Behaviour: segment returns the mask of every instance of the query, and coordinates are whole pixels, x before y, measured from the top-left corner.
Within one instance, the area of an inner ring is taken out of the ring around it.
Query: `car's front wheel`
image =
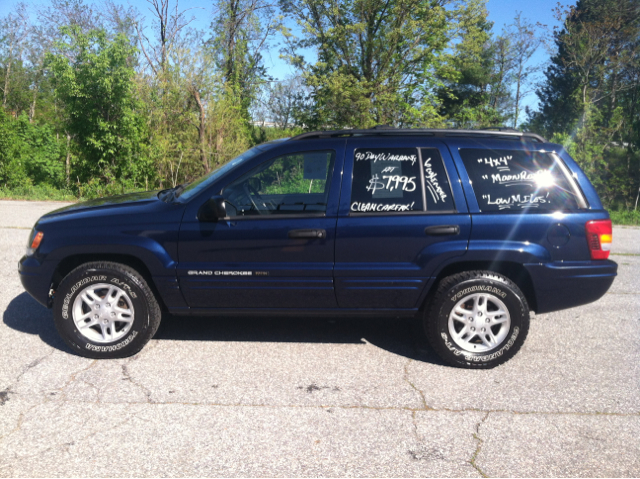
[[[91,358],[124,358],[139,352],[154,335],[160,324],[161,312],[156,299],[148,284],[136,270],[123,264],[111,262],[90,262],[77,267],[64,278],[56,290],[54,304],[54,319],[57,330],[67,344],[77,354]]]
[[[515,355],[522,345],[528,333],[530,312],[524,295],[515,283],[504,276],[490,271],[469,271],[450,276],[442,280],[426,311],[424,325],[431,346],[442,359],[451,365],[467,368],[491,368],[503,363]]]

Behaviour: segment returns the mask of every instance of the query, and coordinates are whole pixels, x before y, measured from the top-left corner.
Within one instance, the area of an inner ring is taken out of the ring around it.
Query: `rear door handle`
[[[306,238],[313,239],[317,239],[315,238],[321,239],[326,238],[326,231],[323,229],[299,229],[297,230],[290,230],[288,233],[288,237],[294,239]]]
[[[459,225],[438,225],[425,228],[425,234],[428,235],[440,236],[443,235],[457,235],[460,233],[460,229]]]

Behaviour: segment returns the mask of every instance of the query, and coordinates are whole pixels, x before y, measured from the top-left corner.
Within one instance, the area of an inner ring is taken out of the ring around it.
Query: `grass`
[[[619,210],[617,211],[610,211],[610,216],[613,224],[620,225],[625,225],[640,226],[640,210]]]
[[[78,199],[74,194],[66,190],[60,190],[50,186],[43,185],[33,186],[31,185],[13,188],[0,187],[0,199],[24,200],[37,201],[77,201]]]

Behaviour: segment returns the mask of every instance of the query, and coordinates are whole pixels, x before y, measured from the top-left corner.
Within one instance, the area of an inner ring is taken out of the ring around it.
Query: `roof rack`
[[[534,133],[522,132],[511,128],[501,127],[490,127],[486,129],[407,129],[395,128],[384,125],[379,125],[370,129],[350,129],[323,131],[316,131],[300,134],[289,139],[294,140],[363,136],[429,136],[439,138],[448,137],[501,138],[509,139],[520,138],[530,139],[542,143],[546,143],[546,139],[541,136]]]

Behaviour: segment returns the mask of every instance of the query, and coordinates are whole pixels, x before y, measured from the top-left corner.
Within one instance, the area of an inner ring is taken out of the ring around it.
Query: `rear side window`
[[[397,148],[360,148],[355,150],[350,211],[354,213],[377,213],[429,211],[441,212],[454,210],[452,195],[444,166],[438,149]]]
[[[469,176],[481,211],[553,211],[578,209],[581,202],[581,197],[567,176],[567,170],[551,153],[543,152],[515,150],[471,149],[460,149],[460,154]]]
[[[423,173],[427,211],[448,212],[455,210],[454,204],[448,177],[438,149],[420,149],[423,168]]]

